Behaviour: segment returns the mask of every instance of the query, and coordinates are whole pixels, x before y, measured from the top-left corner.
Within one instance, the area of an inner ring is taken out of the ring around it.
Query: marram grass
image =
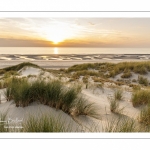
[[[114,99],[117,100],[122,100],[123,98],[123,90],[117,89],[119,90],[115,90],[114,95]]]
[[[59,117],[57,118],[56,118],[53,116],[51,116],[47,114],[44,114],[39,117],[33,116],[34,115],[29,115],[29,116],[22,124],[23,129],[22,130],[21,132],[70,132],[71,130],[71,126],[67,126],[66,127],[65,122],[61,122]]]
[[[141,111],[138,117],[139,122],[145,125],[150,127],[150,105],[147,106],[141,110]]]
[[[137,90],[133,92],[132,97],[132,103],[134,107],[135,107],[146,104],[150,103],[150,90]]]
[[[24,107],[29,106],[29,104],[35,101],[36,101],[42,104],[59,109],[65,112],[65,113],[72,114],[74,110],[73,108],[75,108],[76,112],[74,114],[78,115],[82,114],[83,115],[92,115],[96,114],[94,111],[93,105],[91,104],[86,103],[84,99],[81,95],[81,90],[82,89],[77,86],[67,87],[65,84],[58,80],[51,80],[47,82],[41,79],[38,79],[32,82],[28,82],[28,79],[12,78],[4,94],[5,94],[6,99],[9,101],[13,99],[16,105],[16,107]]]

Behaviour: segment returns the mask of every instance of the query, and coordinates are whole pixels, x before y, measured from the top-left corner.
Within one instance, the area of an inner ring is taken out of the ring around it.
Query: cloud
[[[116,47],[120,46],[125,47],[134,46],[136,47],[141,46],[146,47],[150,46],[150,29],[149,27],[150,23],[150,19],[130,18],[131,19],[121,18],[0,18],[0,46],[53,46],[52,41],[60,39],[60,43],[61,42],[58,46],[87,47],[112,47],[116,46]]]
[[[35,40],[30,40],[16,39],[1,38],[0,39],[0,47],[49,47],[53,46],[53,43],[49,41]]]

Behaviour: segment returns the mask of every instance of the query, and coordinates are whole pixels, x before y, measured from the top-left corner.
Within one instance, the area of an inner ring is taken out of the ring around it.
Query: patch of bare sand
[[[33,116],[38,118],[43,114],[45,114],[53,117],[57,120],[58,120],[66,125],[66,129],[67,127],[69,130],[69,126],[70,128],[70,132],[82,132],[82,127],[77,123],[68,115],[62,111],[61,110],[57,110],[48,106],[40,104],[39,104],[36,102],[35,102],[31,104],[27,107],[16,107],[16,106],[13,100],[2,104],[0,104],[0,112],[3,113],[7,112],[7,117],[6,121],[9,118],[13,119],[11,120],[16,120],[16,119],[20,120],[24,120],[28,118],[29,116]]]

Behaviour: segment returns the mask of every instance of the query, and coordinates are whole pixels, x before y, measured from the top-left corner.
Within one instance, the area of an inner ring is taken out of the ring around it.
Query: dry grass
[[[143,77],[144,76],[138,76],[138,80],[139,84],[141,84],[145,86],[148,86],[149,84],[149,83],[148,79]]]
[[[147,106],[143,109],[142,109],[138,118],[139,122],[147,126],[150,126],[150,105]]]
[[[116,100],[122,100],[123,98],[123,90],[117,89],[116,91],[115,89],[114,98]]]
[[[34,117],[36,116],[30,115],[22,124],[22,126],[23,128],[21,132],[69,132],[71,129],[71,127],[67,126],[66,128],[65,121],[63,122],[60,121],[60,117],[55,118],[54,116],[51,116],[47,114],[44,114],[39,117]]]
[[[128,118],[124,116],[118,116],[118,118],[114,118],[110,121],[107,121],[105,125],[103,127],[103,131],[106,132],[119,132],[117,133],[122,132],[149,132],[149,129],[148,129],[144,127],[142,127],[138,124],[137,123],[136,121],[130,118]]]
[[[132,103],[134,107],[135,107],[146,104],[150,103],[150,90],[137,90],[133,92],[132,97]]]
[[[75,85],[68,87],[62,82],[58,80],[52,80],[47,82],[43,80],[39,79],[36,80],[32,82],[28,82],[28,80],[26,79],[12,78],[5,92],[5,96],[8,101],[12,100],[13,99],[15,101],[16,107],[24,107],[29,106],[29,104],[35,101],[37,101],[41,103],[42,104],[59,109],[65,112],[65,113],[72,114],[71,110],[74,110],[71,108],[76,108],[78,112],[78,113],[74,113],[78,115],[80,114],[80,113],[86,115],[91,115],[93,112],[93,105],[89,104],[86,104],[84,99],[81,95],[81,87]],[[80,106],[80,103],[82,103],[83,107]]]
[[[132,74],[129,70],[127,71],[125,71],[121,77],[122,78],[129,78],[133,75]]]

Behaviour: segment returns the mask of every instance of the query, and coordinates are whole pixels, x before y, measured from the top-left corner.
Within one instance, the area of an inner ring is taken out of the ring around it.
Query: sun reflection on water
[[[58,54],[58,48],[56,46],[54,49],[54,54]]]

